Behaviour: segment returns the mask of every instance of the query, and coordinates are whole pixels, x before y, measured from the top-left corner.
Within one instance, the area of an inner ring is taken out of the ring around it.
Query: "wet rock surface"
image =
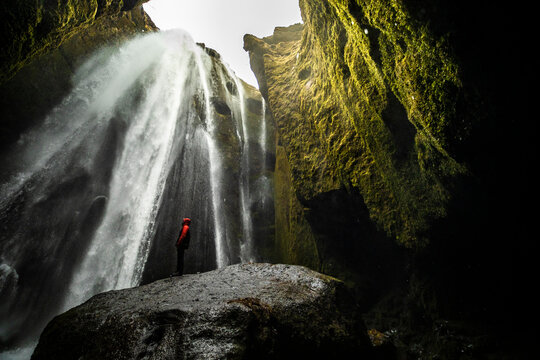
[[[178,359],[223,359],[324,358],[354,354],[355,358],[369,358],[370,343],[357,307],[342,282],[300,266],[260,264],[244,264],[231,266],[209,272],[165,279],[140,287],[103,293],[53,319],[43,332],[32,359]]]

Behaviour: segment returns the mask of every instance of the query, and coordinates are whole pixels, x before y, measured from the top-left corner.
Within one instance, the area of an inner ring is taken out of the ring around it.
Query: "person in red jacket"
[[[185,249],[188,249],[190,240],[190,234],[189,227],[192,220],[188,218],[184,218],[181,229],[176,242],[177,256],[177,271],[172,275],[179,276],[183,275],[184,259],[184,253]]]

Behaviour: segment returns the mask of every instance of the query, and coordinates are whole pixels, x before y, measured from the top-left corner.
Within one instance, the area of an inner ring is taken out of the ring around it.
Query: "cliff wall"
[[[294,186],[299,199],[305,203],[327,192],[340,189],[359,190],[369,211],[371,219],[400,243],[409,246],[423,245],[427,240],[423,235],[432,221],[445,215],[452,181],[468,172],[457,155],[461,146],[470,137],[470,130],[479,119],[469,112],[465,118],[457,114],[458,108],[466,106],[465,89],[460,77],[459,68],[444,38],[437,38],[413,19],[401,2],[385,5],[366,2],[316,1],[301,3],[305,25],[278,31],[273,37],[260,40],[247,35],[245,46],[251,52],[252,62],[279,128],[280,140],[286,149]],[[279,32],[296,33],[296,37],[280,39]]]
[[[528,162],[509,149],[531,153],[533,141],[528,111],[520,105],[530,95],[525,88],[527,37],[530,22],[521,20],[517,10],[486,2],[475,3],[439,1],[300,0],[303,24],[275,30],[274,35],[260,39],[246,34],[243,47],[249,52],[251,65],[274,118],[277,130],[276,193],[276,229],[291,229],[275,235],[283,261],[299,261],[345,280],[362,294],[372,294],[371,298],[361,296],[368,308],[384,298],[369,314],[370,324],[387,330],[394,328],[407,343],[428,344],[422,351],[452,358],[462,347],[440,333],[462,333],[474,323],[476,333],[504,332],[518,321],[525,308],[518,310],[514,290],[525,296],[527,288],[521,286],[527,276],[529,240],[514,242],[508,239],[527,237],[532,216],[511,210],[521,208],[533,184]],[[494,24],[505,24],[504,31],[493,31]],[[454,328],[437,325],[451,319]],[[471,347],[479,351],[481,345],[471,340]]]
[[[2,11],[2,15],[0,33],[2,37],[0,42],[2,50],[0,61],[0,83],[8,79],[35,57],[57,47],[74,35],[93,25],[99,19],[117,15],[122,12],[129,11],[139,7],[146,0],[98,0],[88,1],[66,0],[54,2],[43,0],[39,0],[32,3],[20,1],[5,7]]]

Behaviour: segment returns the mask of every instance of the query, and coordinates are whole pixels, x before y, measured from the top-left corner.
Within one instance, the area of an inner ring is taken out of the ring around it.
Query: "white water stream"
[[[152,36],[135,41],[120,49],[118,60],[107,64],[111,71],[112,78],[98,85],[102,101],[118,105],[125,92],[117,86],[132,74],[132,66],[150,71],[149,78],[145,82],[145,91],[139,103],[139,109],[130,120],[124,140],[124,147],[115,164],[103,220],[80,267],[75,273],[67,300],[67,308],[78,304],[97,292],[134,286],[139,283],[148,252],[149,242],[153,234],[153,223],[161,198],[167,173],[171,166],[170,157],[174,142],[181,101],[189,72],[190,58],[197,50],[184,34],[168,33],[164,36]]]
[[[54,314],[79,304],[98,292],[140,285],[149,261],[158,243],[173,244],[178,218],[199,214],[192,224],[199,237],[190,253],[198,254],[201,270],[256,260],[251,209],[253,198],[250,187],[250,137],[245,93],[243,84],[229,68],[221,65],[182,31],[169,31],[136,37],[118,48],[101,49],[79,67],[73,79],[73,89],[58,106],[49,113],[41,125],[26,133],[6,158],[7,180],[0,184],[0,219],[6,225],[0,246],[0,292],[3,298],[0,308],[0,340],[25,332],[31,326],[37,333]],[[235,135],[239,154],[236,165],[239,175],[233,185],[225,180],[232,169],[224,166],[223,141],[216,140],[228,128]],[[217,115],[212,98],[227,92],[227,105],[231,109],[229,118]],[[258,140],[265,153],[266,124],[262,123]],[[228,93],[224,82],[234,82],[237,91]],[[166,228],[161,221],[168,214],[174,217]],[[229,224],[241,218],[240,233]],[[159,268],[161,259],[155,254],[152,267]],[[263,102],[262,121],[266,111]],[[167,237],[156,239],[157,233]]]

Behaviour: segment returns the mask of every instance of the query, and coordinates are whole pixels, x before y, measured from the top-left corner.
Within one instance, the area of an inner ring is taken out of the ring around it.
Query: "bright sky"
[[[220,53],[224,62],[228,63],[238,76],[256,87],[259,87],[249,65],[249,54],[243,50],[243,36],[248,33],[260,37],[271,35],[276,26],[286,26],[302,22],[298,4],[298,0],[151,0],[144,4],[144,8],[156,25],[162,30],[180,28],[190,33],[195,42],[202,42]]]

